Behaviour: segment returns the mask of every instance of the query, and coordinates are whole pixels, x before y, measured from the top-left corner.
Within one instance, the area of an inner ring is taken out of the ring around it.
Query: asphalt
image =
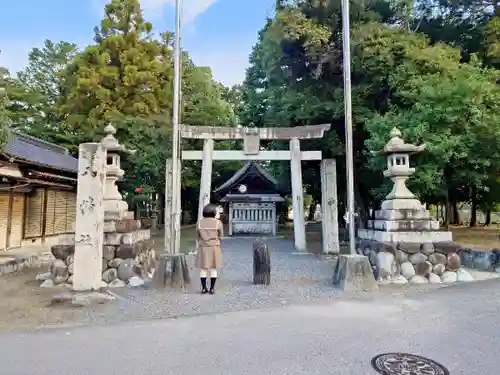
[[[488,280],[397,297],[386,295],[360,299],[339,299],[332,301],[172,319],[49,330],[26,333],[10,333],[0,336],[0,375],[51,375],[60,374],[83,375],[192,375],[309,374],[367,375],[376,374],[370,363],[372,357],[382,352],[408,352],[429,357],[445,365],[452,375],[500,375],[500,280]]]

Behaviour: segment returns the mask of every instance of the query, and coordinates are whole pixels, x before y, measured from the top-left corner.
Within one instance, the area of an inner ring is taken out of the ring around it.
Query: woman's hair
[[[217,206],[213,204],[207,204],[203,209],[202,214],[203,218],[215,218],[217,214]]]

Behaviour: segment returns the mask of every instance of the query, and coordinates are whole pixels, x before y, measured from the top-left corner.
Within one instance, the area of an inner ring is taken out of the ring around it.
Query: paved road
[[[492,280],[486,282],[466,284],[402,297],[378,297],[374,300],[340,299],[334,302],[290,306],[174,319],[68,329],[58,329],[29,333],[11,333],[0,336],[0,373],[8,375],[49,375],[60,374],[83,375],[198,375],[313,374],[364,375],[375,374],[370,365],[371,356],[388,351],[405,351],[428,356],[446,365],[452,375],[492,375],[500,373],[500,281]]]

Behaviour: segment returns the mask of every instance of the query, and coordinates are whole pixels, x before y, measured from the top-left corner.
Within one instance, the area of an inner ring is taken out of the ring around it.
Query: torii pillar
[[[311,125],[288,128],[257,128],[198,126],[181,125],[181,137],[189,139],[204,139],[204,151],[182,151],[182,160],[202,160],[202,176],[200,184],[200,190],[199,213],[209,200],[211,189],[211,182],[212,160],[260,160],[264,161],[273,160],[285,160],[290,161],[291,169],[293,210],[294,214],[294,234],[295,246],[298,251],[307,251],[303,199],[302,168],[301,164],[302,160],[322,160],[321,151],[300,151],[300,140],[323,138],[324,132],[330,130],[330,124]],[[239,151],[217,150],[213,150],[214,140],[244,140],[244,150]],[[260,139],[265,140],[274,140],[289,141],[291,150],[276,150],[260,151]],[[327,226],[337,224],[327,222]],[[336,190],[329,189],[328,191],[336,192]]]

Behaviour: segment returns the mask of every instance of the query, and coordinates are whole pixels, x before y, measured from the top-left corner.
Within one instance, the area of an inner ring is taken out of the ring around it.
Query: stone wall
[[[383,243],[366,240],[360,240],[357,245],[358,253],[368,256],[375,278],[384,283],[406,284],[441,283],[448,283],[460,281],[473,281],[472,276],[462,268],[459,245],[453,242],[419,243]]]
[[[486,271],[500,273],[500,249],[493,249],[490,251],[478,251],[473,249],[467,248],[462,248],[459,253],[462,263],[465,267],[482,271]]]
[[[139,220],[126,219],[115,223],[115,232],[104,234],[104,239],[102,263],[102,287],[119,287],[127,285],[138,286],[143,284],[145,278],[152,277],[156,264],[156,256],[153,246],[153,242],[150,238],[150,229],[142,226],[148,227],[150,223],[146,220],[144,224]],[[44,281],[44,286],[67,284],[72,284],[73,268],[75,245],[55,245],[50,248],[55,259],[50,266],[49,272],[37,278]]]

